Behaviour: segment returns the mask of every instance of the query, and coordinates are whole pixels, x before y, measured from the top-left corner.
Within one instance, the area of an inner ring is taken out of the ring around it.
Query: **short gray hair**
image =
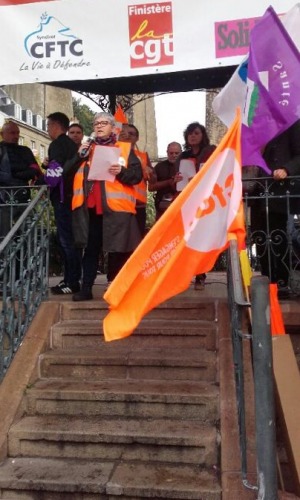
[[[113,115],[109,113],[103,112],[99,112],[101,113],[97,113],[94,118],[93,124],[95,124],[96,121],[99,121],[99,119],[103,119],[109,121],[114,127],[115,123],[115,119]]]

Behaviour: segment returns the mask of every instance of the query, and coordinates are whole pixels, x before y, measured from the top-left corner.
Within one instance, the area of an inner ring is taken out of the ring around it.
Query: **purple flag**
[[[250,47],[247,80],[247,94],[243,112],[242,135],[242,165],[257,165],[263,168],[266,172],[271,173],[262,157],[263,148],[269,141],[287,129],[300,118],[300,54],[272,7],[269,7],[262,18],[251,31]]]

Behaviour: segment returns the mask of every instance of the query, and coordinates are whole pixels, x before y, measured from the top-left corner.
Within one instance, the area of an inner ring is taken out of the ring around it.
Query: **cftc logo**
[[[174,61],[173,52],[173,35],[172,12],[172,2],[132,5],[128,6],[129,26],[130,58],[130,64],[131,68],[136,68],[154,66],[172,65]]]

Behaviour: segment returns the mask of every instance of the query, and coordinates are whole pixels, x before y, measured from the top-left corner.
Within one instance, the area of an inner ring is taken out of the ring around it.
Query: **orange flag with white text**
[[[238,114],[232,126],[209,159],[156,223],[132,255],[110,286],[104,296],[110,307],[110,311],[103,321],[105,340],[109,341],[122,338],[131,334],[145,314],[164,301],[188,288],[193,276],[211,270],[219,254],[228,247],[230,239],[237,238],[239,249],[244,245],[245,233],[242,198],[240,139],[240,115]]]

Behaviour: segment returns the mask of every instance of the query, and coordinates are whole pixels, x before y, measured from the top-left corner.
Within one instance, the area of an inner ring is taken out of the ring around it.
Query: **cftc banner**
[[[247,2],[208,0],[176,0],[138,3],[123,0],[0,0],[0,62],[1,72],[0,85],[68,80],[101,79],[190,70],[238,64],[248,49],[250,31],[269,5],[269,0],[254,0]],[[293,1],[273,0],[273,8],[282,15],[294,5]]]

